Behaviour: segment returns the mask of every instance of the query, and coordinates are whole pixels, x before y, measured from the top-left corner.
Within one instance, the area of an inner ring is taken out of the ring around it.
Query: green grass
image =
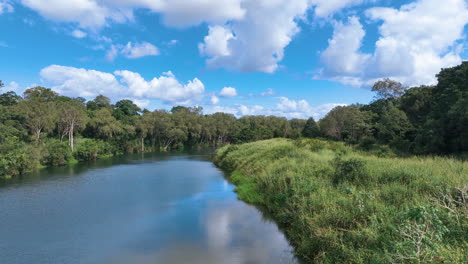
[[[357,151],[341,143],[312,139],[300,140],[274,139],[247,144],[226,146],[218,151],[216,159],[217,165],[231,172],[231,180],[236,186],[240,199],[265,208],[282,227],[296,250],[296,254],[306,262],[323,263],[468,263],[468,163],[449,158],[435,157],[424,157],[398,158],[391,155],[380,157]]]

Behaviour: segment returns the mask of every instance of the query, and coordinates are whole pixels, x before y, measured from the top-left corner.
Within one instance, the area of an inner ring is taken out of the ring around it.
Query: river
[[[232,185],[225,180],[223,172],[216,168],[205,155],[146,154],[142,155],[130,155],[62,168],[49,168],[18,178],[0,182],[0,263],[8,264],[23,263],[83,263],[182,264],[188,263],[199,264],[255,264],[296,263],[290,245],[275,223],[265,218],[259,210],[238,200]]]

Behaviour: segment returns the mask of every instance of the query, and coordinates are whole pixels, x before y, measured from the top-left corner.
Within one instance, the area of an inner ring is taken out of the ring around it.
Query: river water
[[[203,155],[146,154],[146,156],[131,155],[99,161],[91,164],[83,164],[62,168],[45,169],[16,179],[0,182],[0,264],[19,263],[83,263],[182,264],[188,263],[199,264],[255,264],[296,263],[290,245],[275,223],[265,218],[259,210],[238,200],[233,186],[224,179],[223,172],[218,169]]]

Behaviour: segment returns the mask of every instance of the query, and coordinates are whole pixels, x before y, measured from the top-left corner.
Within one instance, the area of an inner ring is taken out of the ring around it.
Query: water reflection
[[[23,178],[0,188],[0,259],[2,263],[134,263],[138,264],[155,263],[204,263],[246,263],[294,263],[290,246],[275,224],[264,218],[258,210],[237,200],[233,187],[222,177],[222,173],[210,163],[205,155],[152,155],[148,156],[127,156],[99,163],[47,170]]]

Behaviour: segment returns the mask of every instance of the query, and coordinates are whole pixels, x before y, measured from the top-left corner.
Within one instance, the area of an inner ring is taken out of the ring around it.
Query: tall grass
[[[238,186],[239,198],[267,209],[283,228],[296,250],[297,255],[307,262],[322,263],[468,263],[468,163],[446,158],[436,157],[414,158],[380,157],[358,152],[340,143],[312,139],[300,140],[274,139],[247,144],[226,146],[218,151],[216,161],[217,165],[231,172],[233,182]]]

